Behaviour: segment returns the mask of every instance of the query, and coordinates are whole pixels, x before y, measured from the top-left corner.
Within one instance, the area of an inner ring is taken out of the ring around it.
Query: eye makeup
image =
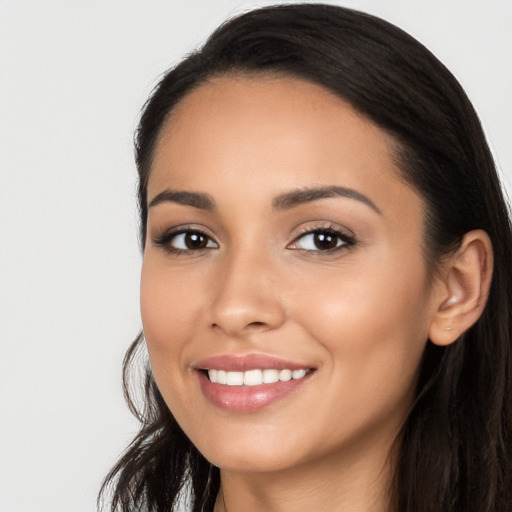
[[[213,249],[219,247],[217,243],[204,231],[193,226],[182,226],[165,230],[152,238],[153,244],[158,247],[162,248],[170,254],[176,255]]]
[[[302,251],[306,253],[331,254],[340,251],[349,249],[357,243],[354,235],[330,224],[303,228],[290,244],[285,247],[290,250]],[[163,248],[168,254],[179,255],[187,253],[195,253],[219,248],[219,244],[205,231],[194,226],[190,225],[165,230],[152,238],[153,244],[157,247]]]
[[[289,249],[304,251],[310,253],[315,252],[323,254],[330,254],[353,247],[357,243],[353,234],[349,234],[346,230],[336,227],[331,224],[317,226],[304,228],[288,247]]]

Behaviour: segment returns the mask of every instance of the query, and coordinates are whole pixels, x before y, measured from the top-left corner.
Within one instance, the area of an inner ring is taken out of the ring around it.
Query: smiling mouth
[[[301,380],[313,370],[309,368],[297,369],[293,370],[289,369],[270,369],[255,369],[244,371],[229,371],[218,369],[209,369],[204,371],[211,383],[231,386],[257,386],[265,384],[273,384],[279,382],[286,382],[292,380]]]
[[[220,357],[215,361],[204,361],[201,368],[196,368],[200,386],[203,394],[211,403],[221,409],[235,413],[252,413],[267,407],[297,392],[301,389],[315,372],[317,368],[309,368],[279,360],[257,356],[244,358]]]

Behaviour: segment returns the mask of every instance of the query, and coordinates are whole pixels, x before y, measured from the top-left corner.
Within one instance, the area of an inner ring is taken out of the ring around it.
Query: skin
[[[164,399],[187,435],[209,461],[221,468],[222,487],[215,510],[318,511],[384,511],[392,467],[390,449],[412,401],[419,362],[442,303],[451,296],[445,284],[430,277],[422,252],[423,215],[421,197],[402,180],[393,158],[393,139],[337,97],[319,86],[292,77],[219,77],[196,89],[180,102],[160,134],[148,186],[148,203],[167,189],[209,194],[217,206],[210,211],[165,200],[150,208],[141,284],[142,319],[153,373]],[[296,362],[315,370],[296,392],[262,409],[248,413],[226,411],[212,404],[201,391],[195,366],[203,358],[222,354],[265,354]],[[343,186],[366,196],[376,208],[357,198],[338,196],[311,201],[285,209],[272,208],[275,198],[287,192],[322,186]],[[183,237],[167,238],[166,246],[156,242],[163,233],[180,226],[203,231],[209,244],[205,249],[171,252],[182,247]],[[353,245],[339,239],[338,251],[321,251],[304,232],[330,228],[351,235]]]

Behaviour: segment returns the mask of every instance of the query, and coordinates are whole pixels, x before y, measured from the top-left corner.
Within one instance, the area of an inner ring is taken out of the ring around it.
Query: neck
[[[264,510],[268,512],[309,512],[313,510],[320,512],[389,512],[389,493],[392,473],[390,457],[370,451],[366,451],[363,457],[356,457],[352,454],[344,454],[334,453],[320,461],[306,463],[301,466],[279,471],[264,473],[244,472],[221,470],[221,486],[214,512],[260,512]]]

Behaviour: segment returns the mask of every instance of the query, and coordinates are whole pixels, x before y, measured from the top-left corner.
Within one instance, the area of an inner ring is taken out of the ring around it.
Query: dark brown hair
[[[479,321],[455,343],[443,349],[428,342],[421,364],[416,400],[405,422],[397,448],[397,465],[390,510],[401,512],[510,512],[512,485],[512,379],[511,330],[512,304],[512,239],[510,217],[491,155],[475,111],[456,79],[430,52],[408,34],[381,19],[341,7],[316,4],[297,4],[261,8],[232,19],[215,31],[203,47],[189,56],[164,76],[145,105],[136,135],[136,161],[138,166],[142,245],[146,234],[147,199],[146,192],[156,140],[163,125],[177,103],[192,90],[214,76],[235,73],[277,73],[307,79],[335,93],[392,136],[397,143],[397,160],[404,179],[422,195],[425,205],[425,255],[432,266],[443,255],[456,248],[465,232],[481,228],[489,234],[495,252],[495,269],[488,303]],[[131,346],[124,361],[125,388],[130,406],[141,422],[141,431],[105,480],[103,491],[113,486],[112,510],[174,511],[181,492],[187,487],[193,512],[211,511],[219,488],[219,471],[200,454],[177,425],[146,367],[144,408],[139,412],[131,399],[129,379],[144,337],[140,335]]]

